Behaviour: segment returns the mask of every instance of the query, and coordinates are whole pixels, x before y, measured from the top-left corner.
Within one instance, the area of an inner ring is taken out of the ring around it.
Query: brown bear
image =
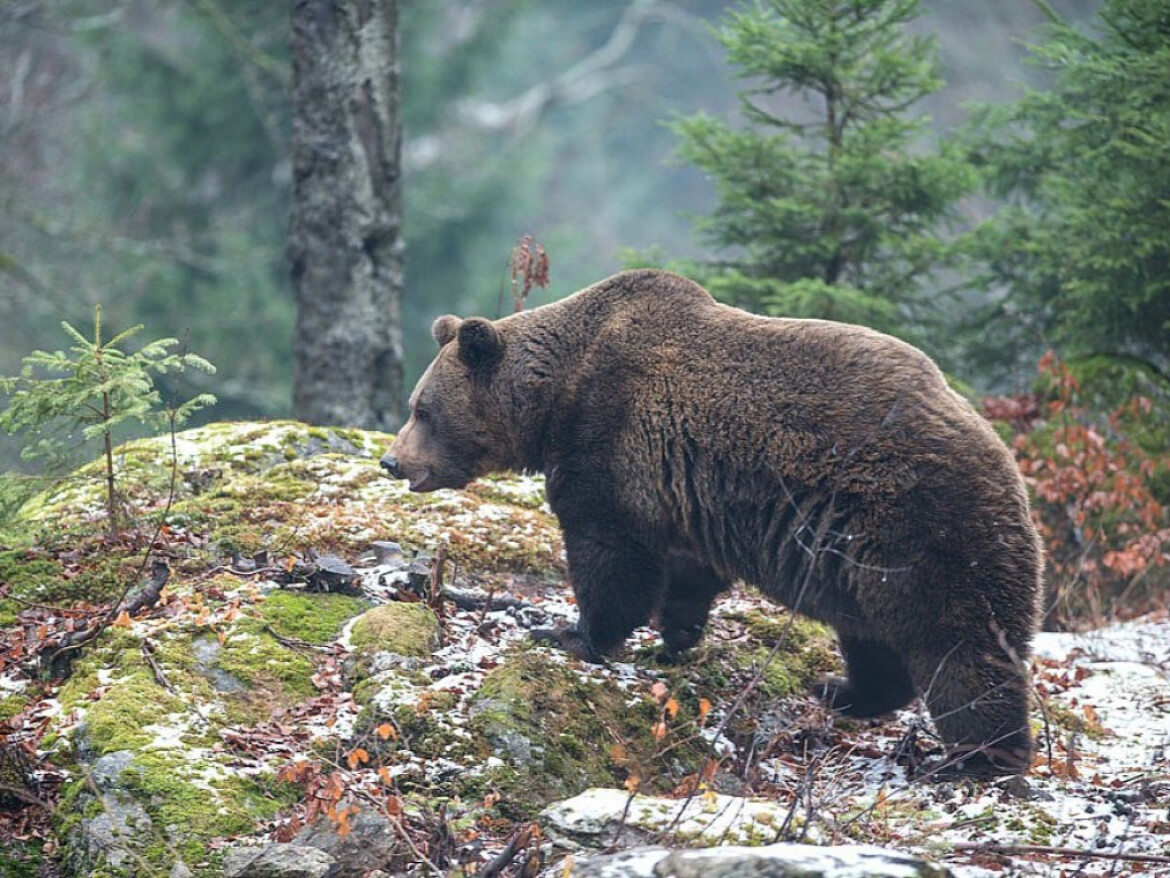
[[[655,619],[670,656],[699,642],[714,598],[740,579],[789,607],[832,626],[839,635],[848,677],[827,679],[818,689],[829,705],[847,716],[876,717],[923,697],[948,749],[947,773],[990,775],[1027,771],[1031,754],[1026,663],[1040,596],[1041,551],[1022,480],[1010,454],[987,422],[948,385],[931,359],[907,343],[863,327],[819,320],[760,317],[717,303],[699,285],[663,270],[626,271],[555,303],[500,319],[440,317],[432,330],[441,349],[410,397],[410,416],[381,465],[416,491],[456,488],[495,470],[544,472],[549,503],[561,525],[580,621],[553,635],[567,651],[594,663],[621,645],[633,630]]]

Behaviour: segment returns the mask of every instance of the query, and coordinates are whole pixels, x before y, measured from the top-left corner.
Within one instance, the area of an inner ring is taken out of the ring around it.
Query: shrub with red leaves
[[[1011,428],[1010,443],[1032,495],[1033,512],[1049,554],[1047,627],[1075,627],[1145,611],[1170,589],[1170,523],[1167,510],[1149,489],[1157,470],[1168,463],[1144,451],[1131,437],[1132,428],[1150,414],[1151,402],[1137,395],[1110,412],[1096,412],[1083,402],[1080,384],[1070,369],[1050,351],[1039,362],[1042,392],[986,399],[984,415]]]

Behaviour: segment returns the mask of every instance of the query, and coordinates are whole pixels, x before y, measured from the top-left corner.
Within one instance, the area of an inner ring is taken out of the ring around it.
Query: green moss
[[[351,640],[355,653],[367,657],[377,652],[390,652],[401,655],[421,658],[430,656],[438,643],[439,631],[438,621],[430,608],[420,603],[391,602],[374,608],[363,614],[353,626]]]
[[[14,839],[8,839],[0,850],[0,874],[6,878],[35,878],[42,874],[41,869],[44,859],[40,843],[32,841],[25,841]]]
[[[61,564],[37,550],[0,550],[0,585],[6,585],[14,596],[27,601],[50,603],[61,595],[65,583]],[[0,626],[6,627],[15,623],[19,612],[25,607],[20,601],[0,598]]]
[[[25,708],[25,702],[23,698],[18,695],[12,695],[0,698],[0,723],[20,713]]]
[[[1045,709],[1050,722],[1064,731],[1084,735],[1093,740],[1100,740],[1107,734],[1100,722],[1057,702],[1049,700],[1045,704]]]
[[[122,778],[123,784],[143,805],[157,829],[166,834],[165,844],[160,845],[161,859],[169,865],[171,844],[186,863],[197,863],[206,857],[208,843],[215,839],[254,831],[259,821],[268,820],[294,801],[295,791],[288,785],[277,785],[267,778],[257,780],[230,775],[205,761],[198,768],[174,752],[152,751],[137,754]]]
[[[284,591],[270,593],[259,608],[261,619],[280,635],[289,638],[296,638],[317,644],[327,644],[336,638],[345,622],[369,607],[369,602],[360,598],[331,594],[304,594]]]
[[[733,648],[720,651],[723,658],[730,660],[730,666],[740,671],[753,672],[764,665],[776,644],[783,639],[783,645],[765,669],[759,685],[759,694],[769,700],[803,693],[817,679],[840,664],[834,649],[835,639],[830,629],[819,623],[789,613],[778,608],[774,613],[756,610],[730,614],[726,618],[730,623],[741,622],[751,637],[746,645],[738,644]]]
[[[648,787],[671,786],[669,767],[684,774],[695,770],[701,762],[703,749],[697,742],[681,742],[667,755],[653,736],[653,727],[658,719],[658,706],[646,698],[632,698],[615,687],[591,681],[569,666],[550,662],[547,655],[537,651],[510,652],[503,663],[489,674],[472,700],[470,728],[484,747],[483,757],[498,756],[511,770],[493,777],[503,794],[498,809],[511,819],[528,819],[549,801],[574,795],[591,786],[619,786],[631,772],[644,779]],[[468,780],[472,788],[483,783],[483,777]]]
[[[85,738],[88,749],[98,756],[121,750],[137,750],[151,743],[157,737],[147,727],[165,720],[168,714],[181,714],[187,711],[183,701],[159,686],[148,669],[142,667],[114,680],[101,698],[87,707],[85,719]]]
[[[279,691],[271,694],[277,696],[277,700],[289,703],[299,697],[306,697],[316,694],[311,679],[315,669],[313,663],[305,657],[283,646],[271,635],[261,631],[250,630],[248,625],[242,624],[226,640],[215,663],[220,669],[245,683],[249,688],[269,691],[274,684],[279,686]]]

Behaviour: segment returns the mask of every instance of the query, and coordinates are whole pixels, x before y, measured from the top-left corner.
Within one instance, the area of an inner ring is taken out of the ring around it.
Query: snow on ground
[[[763,803],[718,796],[721,807],[711,808],[712,790],[703,806],[712,824],[704,831],[701,814],[687,813],[687,829],[692,838],[767,841],[774,827],[798,828],[798,839],[823,844],[861,842],[932,856],[966,878],[996,874],[1048,876],[1170,875],[1170,863],[1096,859],[1087,853],[1170,856],[1170,619],[1149,619],[1082,634],[1041,634],[1036,638],[1035,685],[1046,707],[1035,712],[1038,746],[1036,762],[1026,780],[1016,778],[990,782],[909,782],[903,754],[908,740],[929,741],[931,726],[921,709],[903,711],[892,719],[866,724],[823,720],[834,728],[827,741],[810,738],[799,753],[790,747],[758,760],[754,790]],[[528,636],[529,628],[569,624],[577,615],[567,586],[540,582],[517,590],[524,605],[499,610],[453,612],[447,617],[445,643],[434,658],[450,672],[433,686],[471,693],[509,645]],[[655,668],[616,661],[603,668],[580,666],[581,673],[645,691],[657,680]],[[681,802],[649,799],[635,809],[640,823],[652,829],[654,814],[674,815]],[[385,597],[402,583],[375,570],[366,572],[367,590]],[[759,607],[763,600],[748,592],[723,601],[716,614]],[[631,638],[631,645],[652,643],[656,635],[644,629]],[[626,799],[626,791],[602,791],[599,800]],[[1068,849],[1085,855],[1043,853],[1036,848]],[[794,712],[816,712],[811,698]],[[549,661],[566,661],[561,653],[549,649]],[[724,738],[719,743],[725,755],[734,746]],[[712,726],[719,720],[719,704],[712,712]]]

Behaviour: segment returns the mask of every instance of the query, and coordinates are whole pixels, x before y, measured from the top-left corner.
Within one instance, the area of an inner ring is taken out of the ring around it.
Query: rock
[[[314,847],[294,844],[273,844],[263,847],[239,847],[230,851],[225,858],[224,873],[225,878],[324,878],[335,864],[334,858],[327,853]]]
[[[301,830],[294,840],[295,844],[310,847],[326,853],[335,864],[328,878],[363,878],[371,871],[387,866],[404,855],[403,843],[384,816],[374,811],[362,811],[348,821],[349,832],[343,837],[331,820],[322,818]]]
[[[98,759],[90,769],[90,776],[100,795],[101,812],[79,821],[68,834],[64,860],[71,874],[88,875],[100,872],[102,868],[118,869],[138,862],[136,854],[151,840],[153,833],[152,821],[142,805],[132,799],[120,787],[120,778],[135,756],[129,751],[116,751]],[[90,812],[95,798],[88,789],[78,795],[77,806],[84,814]]]
[[[218,639],[212,636],[203,636],[192,640],[192,651],[195,658],[195,672],[208,680],[217,692],[226,693],[233,693],[246,691],[248,687],[245,683],[217,666],[222,647]]]
[[[428,552],[419,552],[407,567],[407,589],[418,597],[424,599],[429,597],[434,560],[433,556]]]
[[[632,798],[624,790],[592,788],[575,797],[550,805],[541,813],[542,823],[550,837],[567,845],[599,849],[615,843],[626,845],[645,844],[665,831],[671,843],[727,843],[758,844],[775,838],[776,828],[784,822],[788,808],[780,803],[768,800],[754,800],[712,793],[686,800],[639,795]]]
[[[794,844],[776,844],[762,847],[718,847],[706,849],[672,851],[659,847],[635,848],[611,855],[586,858],[576,862],[568,874],[574,878],[737,878],[748,875],[758,878],[947,878],[953,874],[943,867],[920,858],[876,847],[855,845],[828,847]]]
[[[404,563],[404,554],[402,546],[399,543],[391,541],[375,541],[371,543],[371,548],[375,554],[376,562],[379,565],[398,565]]]
[[[308,584],[310,591],[357,595],[361,595],[360,576],[345,561],[337,557],[325,555],[315,559],[316,569],[308,576]]]
[[[420,603],[391,602],[376,607],[361,615],[353,624],[351,636],[352,648],[360,661],[369,662],[377,653],[388,652],[403,656],[419,658],[429,657],[439,643],[439,625],[434,613],[426,606]]]
[[[997,783],[996,786],[1003,791],[1005,795],[1011,798],[1032,801],[1053,801],[1054,797],[1050,793],[1035,786],[1021,775],[1014,775]]]

